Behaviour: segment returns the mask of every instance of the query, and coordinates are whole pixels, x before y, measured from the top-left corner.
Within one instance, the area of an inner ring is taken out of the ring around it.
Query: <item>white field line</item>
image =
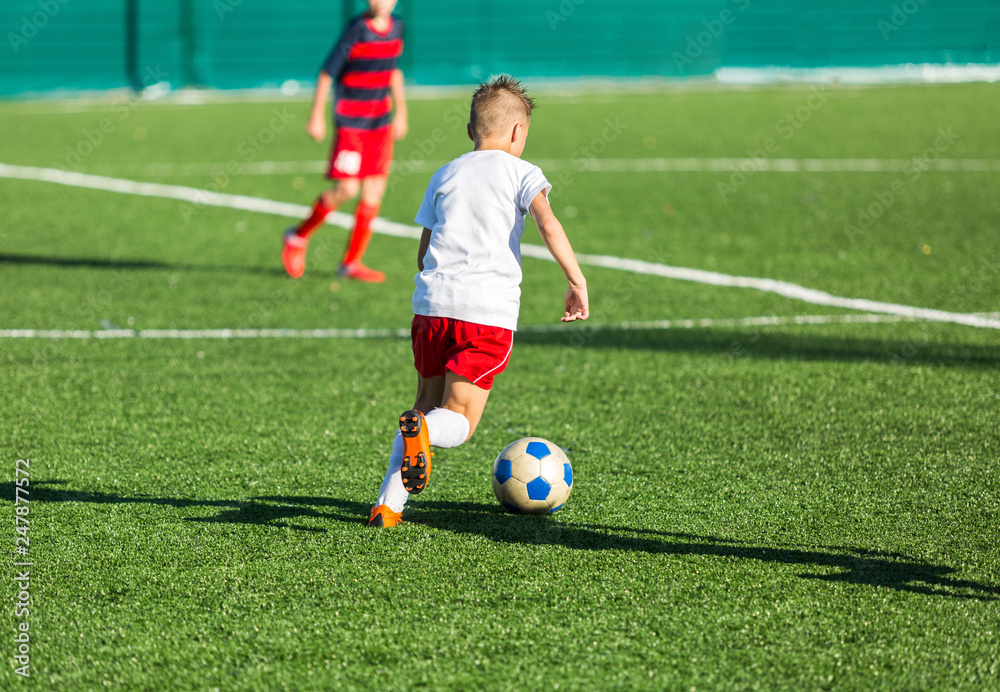
[[[591,255],[577,255],[580,264],[610,268],[636,273],[725,287],[748,288],[773,293],[812,304],[843,308],[867,312],[897,315],[922,320],[949,322],[983,328],[1000,329],[1000,320],[973,314],[957,313],[870,300],[840,297],[821,291],[778,280],[736,276],[696,269],[676,267],[637,260]],[[542,246],[522,245],[522,254],[542,259],[549,259],[547,251]]]
[[[308,206],[252,197],[220,193],[198,188],[137,181],[66,171],[57,169],[17,166],[0,163],[0,177],[25,180],[33,180],[57,184],[150,197],[173,199],[195,205],[221,207],[301,218],[311,210]],[[336,212],[327,218],[338,225],[353,223],[349,215]]]
[[[0,330],[0,339],[23,339],[82,340],[95,339],[99,340],[118,339],[172,339],[183,340],[206,339],[255,339],[278,338],[313,339],[355,339],[378,338],[402,338],[410,334],[410,329],[230,329],[153,329],[143,330],[121,329],[85,330],[50,330],[18,329]]]
[[[854,172],[858,173],[879,172],[928,171],[966,172],[989,172],[1000,171],[1000,160],[984,159],[806,159],[772,158],[661,158],[639,159],[608,159],[593,158],[580,161],[585,171],[602,172],[770,172],[788,173],[809,172]]]
[[[724,287],[748,288],[780,295],[813,304],[934,321],[947,322],[982,328],[1000,329],[1000,319],[971,314],[951,312],[869,300],[840,297],[821,291],[778,280],[728,275],[720,273],[603,255],[577,255],[581,264]],[[143,182],[51,169],[16,166],[0,163],[0,177],[39,181],[136,195],[174,199],[197,205],[224,207],[296,218],[303,218],[310,210],[306,206],[253,197],[227,194],[189,187]],[[421,231],[415,226],[377,218],[372,225],[373,230],[390,236],[418,239]],[[544,246],[523,244],[521,248],[522,255],[538,259],[553,261]],[[335,211],[326,221],[345,228],[353,227],[353,216]]]
[[[392,329],[365,328],[355,329],[293,329],[272,328],[268,329],[153,329],[54,330],[14,329],[0,330],[0,339],[99,340],[128,339],[166,340],[179,340],[288,339],[333,339],[410,338],[410,328]],[[891,323],[915,320],[897,315],[864,314],[860,315],[812,315],[783,317],[767,316],[744,318],[711,318],[624,322],[612,324],[587,324],[583,331],[615,331],[728,328],[798,325],[821,325],[855,323]],[[570,333],[572,329],[562,324],[521,326],[517,332],[523,334],[542,333]]]
[[[643,158],[623,159],[581,158],[574,160],[558,159],[533,161],[547,171],[571,169],[580,172],[617,172],[621,173],[676,172],[701,172],[730,173],[734,172],[819,173],[829,172],[868,173],[917,171],[966,172],[1000,172],[1000,159],[801,159],[779,158]],[[106,171],[155,176],[209,175],[223,167],[218,163],[153,163],[101,169]],[[302,173],[325,173],[329,165],[328,161],[257,161],[239,164],[239,175],[284,175]],[[409,160],[403,159],[392,162],[395,169],[408,173],[431,172],[444,165],[446,161]]]

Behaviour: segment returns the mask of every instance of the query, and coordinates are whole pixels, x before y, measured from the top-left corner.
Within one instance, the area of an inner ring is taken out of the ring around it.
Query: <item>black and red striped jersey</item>
[[[324,62],[322,69],[335,80],[334,123],[340,128],[371,130],[386,126],[391,122],[390,76],[397,67],[403,48],[403,22],[393,15],[388,32],[380,33],[371,28],[370,17],[363,14],[352,20]]]

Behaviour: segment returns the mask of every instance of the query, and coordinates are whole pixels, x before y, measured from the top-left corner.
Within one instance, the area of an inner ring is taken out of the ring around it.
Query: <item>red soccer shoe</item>
[[[338,270],[338,275],[343,278],[347,278],[370,283],[382,283],[385,278],[385,274],[381,272],[362,265],[360,261],[353,262],[341,265]]]
[[[306,252],[308,244],[308,238],[299,236],[293,228],[286,231],[284,235],[284,247],[282,255],[282,261],[285,269],[288,275],[293,278],[300,278],[304,273]]]

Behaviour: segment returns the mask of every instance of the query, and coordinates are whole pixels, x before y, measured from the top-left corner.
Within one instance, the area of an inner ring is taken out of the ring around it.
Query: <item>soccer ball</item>
[[[492,484],[495,495],[506,510],[513,513],[538,514],[552,513],[560,509],[570,495],[573,482],[573,472],[569,460],[560,447],[542,438],[528,437],[516,441],[507,446],[498,456],[493,465]]]

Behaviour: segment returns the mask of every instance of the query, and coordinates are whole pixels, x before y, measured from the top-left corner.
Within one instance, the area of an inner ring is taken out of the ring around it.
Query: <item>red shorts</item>
[[[335,142],[331,153],[330,166],[327,176],[332,179],[363,178],[370,176],[388,176],[391,166],[393,150],[393,140],[391,124],[375,130],[362,130],[347,128],[337,128]]]
[[[481,389],[490,390],[495,376],[505,369],[512,349],[513,332],[507,329],[447,318],[415,315],[411,327],[411,334],[415,367],[420,376],[427,378],[445,375],[446,369],[467,378]]]

